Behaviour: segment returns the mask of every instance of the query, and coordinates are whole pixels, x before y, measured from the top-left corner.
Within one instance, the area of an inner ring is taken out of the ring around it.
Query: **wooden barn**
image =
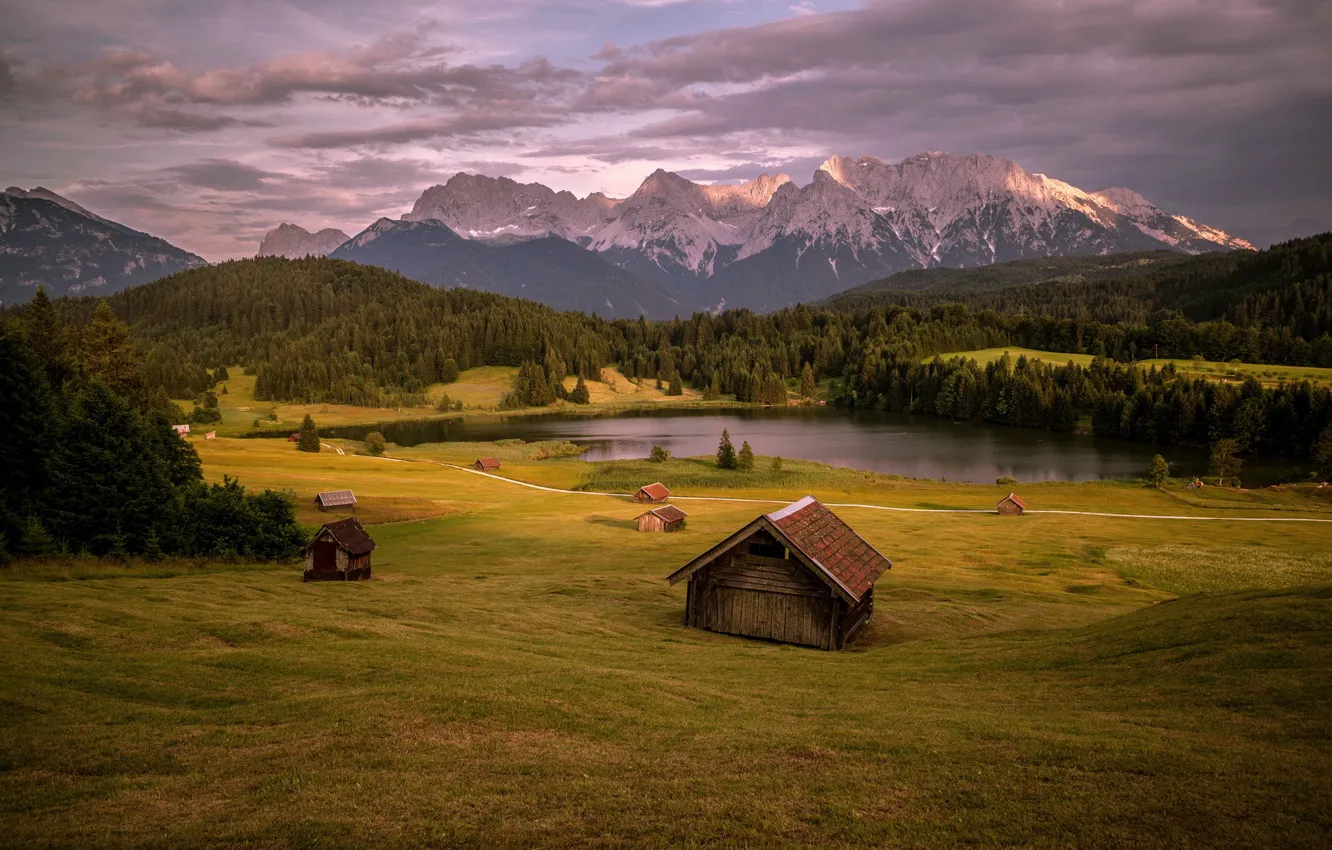
[[[478,458],[473,464],[473,468],[478,471],[492,471],[500,469],[501,464],[498,458]]]
[[[673,532],[682,526],[687,516],[684,511],[673,505],[667,505],[651,509],[637,518],[639,532]]]
[[[660,504],[665,503],[670,497],[670,490],[658,481],[638,489],[633,498],[635,502],[643,503]]]
[[[179,424],[171,426],[178,435],[185,436],[190,433],[190,424]]]
[[[698,628],[833,650],[842,648],[873,613],[873,584],[892,564],[812,495],[777,511],[761,516],[676,571],[668,579],[672,585],[688,579],[684,624]]]
[[[1011,493],[1000,501],[997,506],[997,510],[1000,515],[1005,515],[1016,516],[1024,513],[1027,506],[1024,500],[1014,493]]]
[[[354,512],[357,501],[352,489],[321,492],[313,500],[320,511],[327,511],[331,509],[349,509]]]
[[[324,525],[302,551],[305,560],[304,581],[337,581],[367,579],[371,577],[371,552],[377,547],[359,521],[353,517]]]

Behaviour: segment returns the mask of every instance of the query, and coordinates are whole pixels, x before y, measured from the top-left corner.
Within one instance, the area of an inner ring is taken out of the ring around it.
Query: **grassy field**
[[[1159,359],[1137,360],[1137,365],[1146,368],[1160,368],[1172,363],[1178,371],[1187,376],[1219,381],[1241,382],[1250,376],[1268,386],[1305,380],[1322,385],[1332,385],[1332,368],[1302,367],[1234,362],[1218,362],[1199,359]],[[987,349],[951,353],[940,355],[944,360],[960,357],[973,359],[982,364],[998,360],[1007,352],[1014,361],[1021,356],[1059,366],[1071,362],[1084,367],[1090,365],[1094,357],[1087,355],[1047,352],[1018,347],[1000,347]],[[930,356],[921,362],[928,362],[934,358]]]
[[[793,499],[809,491],[828,501],[911,507],[992,508],[1001,488],[924,483],[788,461],[782,472],[722,473],[695,459],[587,465],[553,444],[436,445],[392,452],[392,458],[299,453],[283,442],[222,439],[198,443],[207,477],[293,490],[306,523],[327,519],[308,504],[316,489],[354,487],[377,544],[372,582],[304,585],[295,565],[132,566],[20,565],[0,573],[0,830],[6,845],[706,846],[1324,846],[1332,821],[1332,592],[1331,525],[1175,521],[1057,515],[894,513],[845,507],[838,513],[895,563],[877,587],[875,617],[845,653],[827,653],[684,629],[682,587],[669,588],[663,576],[769,506],[684,500],[690,523],[676,535],[637,534],[631,520],[642,509],[623,498],[539,491],[438,465],[503,453],[503,475],[553,486],[620,489],[660,478],[682,495]],[[1032,508],[1168,514],[1327,517],[1327,504],[1307,489],[1242,494],[1209,506],[1125,483],[1023,487]]]
[[[230,378],[218,385],[219,408],[224,420],[220,424],[193,426],[200,432],[215,431],[220,436],[235,436],[256,430],[266,429],[289,432],[298,428],[305,415],[310,414],[321,428],[345,425],[460,415],[436,411],[436,405],[442,395],[463,403],[462,415],[495,415],[504,395],[512,390],[516,367],[488,366],[463,371],[455,383],[431,385],[426,392],[431,404],[421,407],[375,408],[333,404],[291,404],[257,401],[254,397],[255,376],[245,376],[240,366],[229,369]],[[509,411],[516,414],[544,413],[574,408],[583,412],[612,411],[649,405],[734,406],[733,396],[709,402],[703,400],[699,392],[685,387],[682,396],[669,396],[655,387],[655,381],[646,379],[631,380],[615,369],[601,369],[600,380],[587,381],[591,402],[588,406],[576,406],[560,401],[549,407]],[[193,409],[194,400],[178,399],[178,403],[187,414]],[[577,378],[569,377],[565,379],[565,387],[573,390]]]

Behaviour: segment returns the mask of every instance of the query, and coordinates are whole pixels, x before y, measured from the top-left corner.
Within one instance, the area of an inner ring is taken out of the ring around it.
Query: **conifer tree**
[[[770,467],[772,473],[781,473],[783,466],[783,462],[781,456],[773,456]]]
[[[754,467],[755,461],[753,451],[747,441],[744,441],[737,457],[736,462],[736,468],[742,471],[751,471]]]
[[[298,450],[311,453],[318,453],[321,449],[320,440],[315,422],[310,415],[306,414],[300,427],[297,443]]]
[[[100,301],[91,320],[84,331],[82,348],[84,370],[89,376],[99,378],[114,392],[137,404],[146,400],[133,339],[128,328],[114,313],[106,301]]]
[[[583,377],[580,375],[577,380],[576,386],[569,394],[568,400],[575,404],[584,405],[590,403],[590,392]]]
[[[730,438],[728,430],[724,428],[717,453],[717,466],[721,469],[735,469],[737,462],[734,448]]]
[[[802,368],[801,377],[801,385],[800,394],[802,399],[809,400],[813,398],[817,387],[814,375],[809,363],[807,361]]]
[[[683,392],[682,381],[679,371],[675,369],[671,375],[666,395],[671,396],[681,396]]]
[[[1158,453],[1152,459],[1149,469],[1149,477],[1153,484],[1158,488],[1164,486],[1169,477],[1169,465],[1162,455]]]

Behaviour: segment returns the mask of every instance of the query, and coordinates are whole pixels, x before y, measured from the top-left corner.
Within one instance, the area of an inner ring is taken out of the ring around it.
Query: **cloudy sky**
[[[462,169],[623,197],[657,166],[700,180],[728,180],[784,169],[802,184],[830,153],[897,160],[925,150],[997,154],[1087,189],[1124,184],[1161,206],[1260,242],[1332,228],[1332,3],[1325,0],[445,0],[40,0],[0,0],[0,182],[52,188],[96,211],[215,260],[253,254],[263,233],[281,221],[356,232],[380,216],[399,217],[425,188]]]

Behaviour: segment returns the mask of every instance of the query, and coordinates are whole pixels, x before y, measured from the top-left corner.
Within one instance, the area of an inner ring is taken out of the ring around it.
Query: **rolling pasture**
[[[1000,487],[918,482],[788,461],[781,472],[723,473],[698,459],[589,465],[552,446],[440,444],[390,452],[390,458],[298,453],[283,441],[195,439],[208,477],[294,491],[305,524],[334,518],[309,504],[316,490],[353,487],[377,544],[372,582],[302,584],[299,566],[21,564],[0,573],[0,725],[0,829],[10,844],[182,846],[247,842],[264,845],[635,846],[1322,845],[1332,825],[1332,717],[1332,524],[937,512],[994,507]],[[836,510],[895,564],[878,585],[874,618],[844,653],[826,653],[683,628],[683,591],[663,576],[758,514],[808,492],[830,503],[862,503],[921,511]],[[1241,493],[1206,504],[1183,493],[1110,483],[1021,487],[1032,508],[1187,516],[1332,519],[1329,502],[1306,489]],[[642,509],[622,497],[538,490],[448,467],[483,454],[503,454],[501,476],[551,487],[614,491],[660,478],[684,496],[772,499],[773,503],[677,500],[691,516],[681,533],[637,534],[631,521]]]
[[[1293,366],[1236,362],[1222,362],[1193,359],[1148,358],[1135,362],[1143,369],[1160,368],[1172,363],[1181,375],[1191,378],[1203,378],[1207,380],[1237,382],[1253,377],[1266,386],[1307,380],[1316,385],[1332,386],[1332,368]],[[999,347],[986,349],[950,353],[939,355],[944,361],[956,358],[974,359],[982,365],[999,360],[1006,352],[1014,362],[1021,356],[1055,366],[1061,366],[1071,362],[1084,367],[1089,366],[1094,358],[1090,355],[1049,352],[1019,347]],[[928,362],[934,358],[929,356],[921,362]]]

